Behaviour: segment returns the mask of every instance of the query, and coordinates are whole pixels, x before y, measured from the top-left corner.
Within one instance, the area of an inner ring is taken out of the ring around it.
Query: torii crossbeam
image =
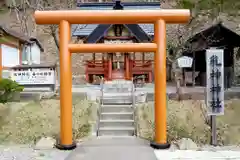
[[[67,150],[74,149],[76,145],[73,140],[72,131],[72,74],[71,53],[113,52],[154,52],[154,64],[155,86],[155,141],[151,143],[151,146],[158,149],[165,149],[171,146],[167,142],[167,127],[166,104],[167,106],[166,91],[166,23],[187,23],[190,18],[190,11],[182,9],[161,9],[157,10],[99,10],[83,11],[76,10],[66,11],[35,11],[35,19],[37,24],[58,24],[60,29],[60,54],[60,93],[61,119],[60,123],[61,131],[60,140],[56,148]],[[154,23],[154,43],[112,44],[70,44],[71,34],[71,24],[138,24],[141,23]]]

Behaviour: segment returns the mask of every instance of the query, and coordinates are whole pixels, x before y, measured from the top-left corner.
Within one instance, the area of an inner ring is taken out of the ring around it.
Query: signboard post
[[[182,69],[182,74],[184,86],[186,86],[185,73],[186,72],[185,68],[190,68],[192,67],[193,59],[192,57],[184,56],[183,56],[177,59],[178,66]],[[180,80],[178,80],[179,85],[178,83],[177,86],[177,90],[179,90],[180,84]]]
[[[221,49],[210,49],[206,51],[206,58],[207,80],[207,84],[206,88],[207,92],[207,104],[208,114],[211,115],[223,115],[224,113],[224,68],[223,70],[224,64],[224,51]]]
[[[211,48],[211,49],[206,50],[206,70],[207,76],[206,97],[206,102],[208,115],[210,116],[211,124],[212,135],[211,144],[213,145],[217,145],[216,126],[216,116],[223,115],[224,113],[224,50],[220,49]]]

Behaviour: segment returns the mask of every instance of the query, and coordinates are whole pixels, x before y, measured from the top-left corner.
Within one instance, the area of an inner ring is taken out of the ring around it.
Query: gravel
[[[56,149],[44,150],[34,150],[31,146],[23,145],[15,145],[13,146],[0,146],[0,160],[63,160],[67,157],[70,152],[71,151],[61,151]]]
[[[201,151],[236,151],[240,152],[240,146],[216,146],[216,147],[208,145],[205,145],[201,147]]]

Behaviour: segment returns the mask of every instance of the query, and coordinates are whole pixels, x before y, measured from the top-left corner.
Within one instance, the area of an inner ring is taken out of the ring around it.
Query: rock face
[[[198,150],[198,148],[197,144],[193,142],[190,138],[183,138],[177,142],[177,145],[180,150]]]
[[[50,137],[42,137],[36,144],[34,149],[37,150],[43,150],[50,149],[54,148],[55,142],[56,142],[55,139],[54,139]]]
[[[41,98],[39,99],[50,99],[54,97],[55,95],[55,93],[53,92],[43,92],[43,94],[42,92],[40,96]]]

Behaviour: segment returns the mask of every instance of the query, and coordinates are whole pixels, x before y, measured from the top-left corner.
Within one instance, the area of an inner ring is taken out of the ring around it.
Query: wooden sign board
[[[224,50],[220,49],[209,49],[207,50],[206,51],[206,83],[207,81],[206,88],[206,102],[208,115],[223,115],[224,113]]]

